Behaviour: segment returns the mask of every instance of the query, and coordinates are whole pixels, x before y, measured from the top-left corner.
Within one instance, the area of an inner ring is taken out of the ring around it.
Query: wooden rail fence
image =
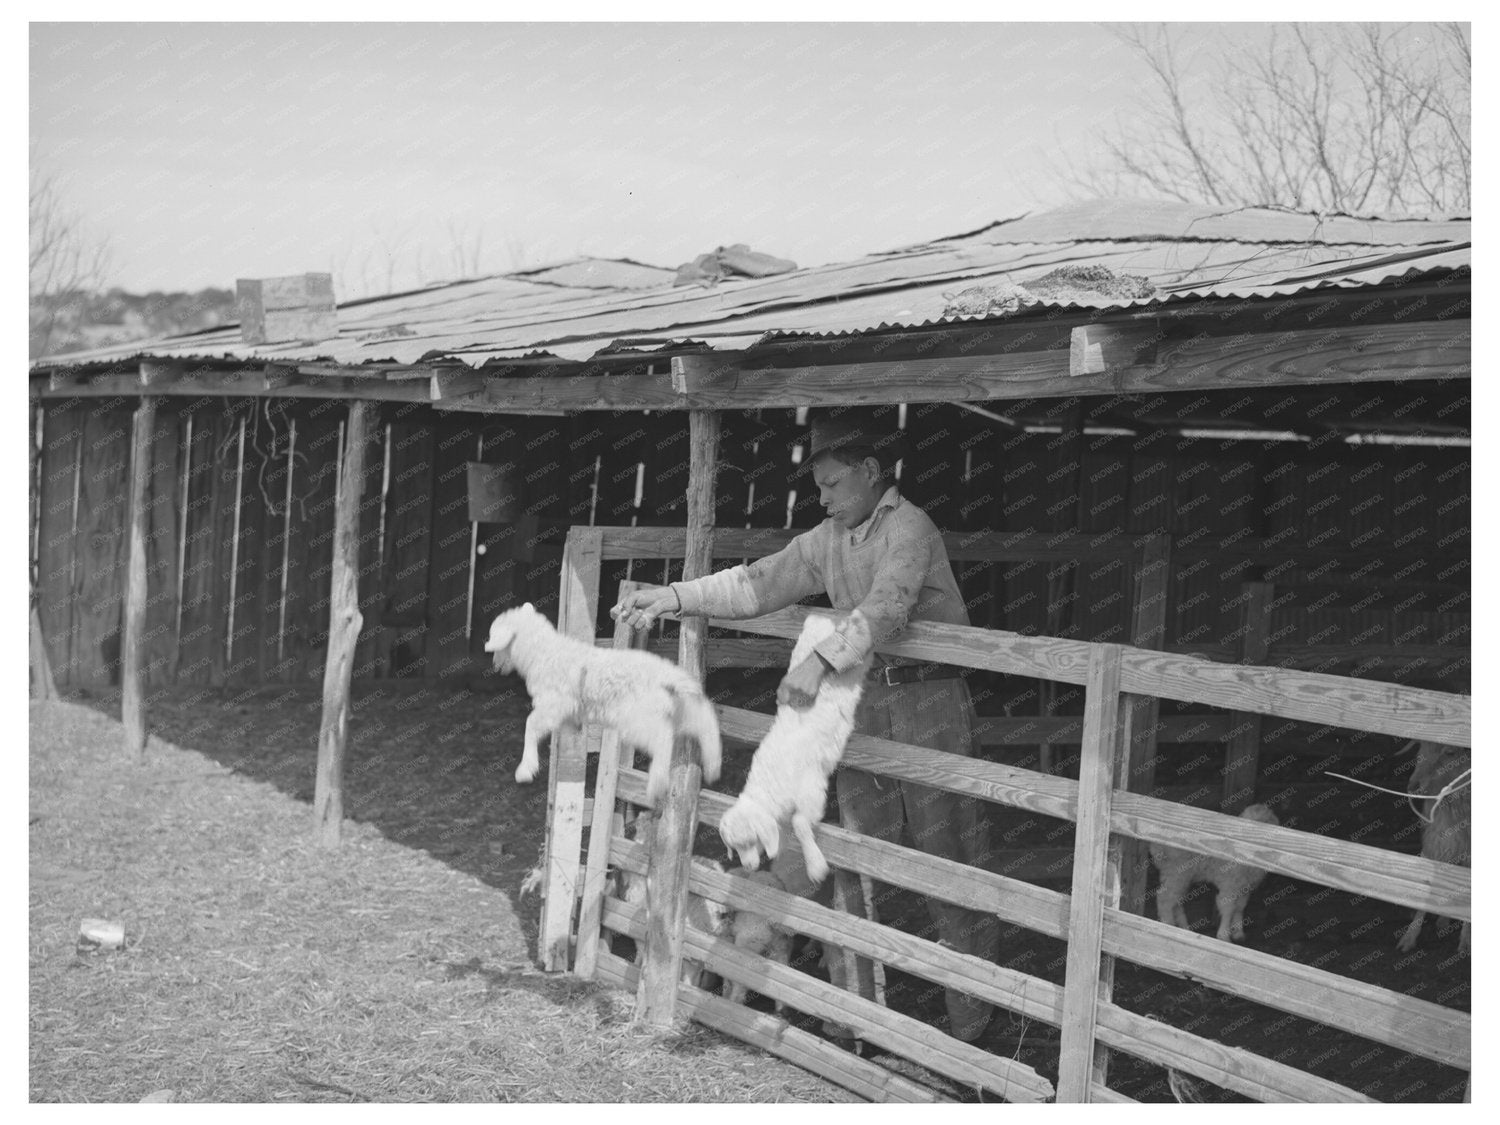
[[[1076,823],[1070,895],[823,824],[815,832],[833,865],[1015,923],[1068,943],[1065,981],[1059,985],[736,877],[691,865],[678,891],[773,916],[780,925],[1061,1029],[1057,1087],[1026,1065],[986,1053],[894,1012],[684,925],[657,976],[672,992],[650,1000],[774,1052],[875,1100],[931,1100],[933,1092],[787,1024],[679,983],[677,963],[684,951],[715,973],[807,1013],[848,1025],[861,1037],[952,1079],[1006,1100],[1129,1101],[1108,1085],[1109,1051],[1123,1051],[1259,1100],[1369,1101],[1361,1092],[1127,1010],[1112,1002],[1113,964],[1121,958],[1454,1067],[1471,1067],[1469,1014],[1141,917],[1120,905],[1121,854],[1126,843],[1157,841],[1253,865],[1326,886],[1464,920],[1472,918],[1470,871],[1417,857],[1166,802],[1122,787],[1143,699],[1164,699],[1386,735],[1471,746],[1469,696],[1286,669],[1237,665],[1140,648],[917,623],[881,653],[1086,686],[1079,781],[856,734],[843,759],[849,765]],[[624,836],[618,802],[643,803],[645,779],[608,735],[593,730],[554,749],[542,944],[548,968],[565,969],[576,945],[575,972],[626,987],[641,987],[641,973],[609,951],[605,930],[635,938],[660,960],[667,935],[648,925],[647,910],[607,896],[607,866],[655,876],[659,849]],[[598,562],[626,548],[661,558],[683,533],[631,530],[627,538],[596,527],[571,533],[564,567],[563,628],[591,638],[598,609]],[[711,621],[762,639],[794,639],[808,610],[796,607],[748,621]],[[722,706],[719,717],[726,740],[754,745],[770,725],[771,716]],[[691,816],[715,826],[733,798],[705,789],[692,801]],[[586,757],[600,753],[592,802],[585,793]],[[616,628],[614,646],[642,645],[646,637]],[[592,813],[587,859],[579,866],[585,809]]]

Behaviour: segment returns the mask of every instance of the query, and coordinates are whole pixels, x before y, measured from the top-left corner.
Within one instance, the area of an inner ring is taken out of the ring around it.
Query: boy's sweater
[[[876,643],[889,639],[913,620],[969,625],[969,619],[937,527],[927,515],[890,488],[885,494],[868,522],[851,531],[829,519],[795,538],[786,548],[769,556],[692,581],[671,584],[681,601],[683,614],[742,619],[772,612],[813,595],[826,593],[835,609],[852,612],[836,632],[816,647],[834,671],[844,671],[858,664]]]

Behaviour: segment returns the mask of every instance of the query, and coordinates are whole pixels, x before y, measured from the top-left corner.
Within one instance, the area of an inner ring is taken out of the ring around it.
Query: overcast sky
[[[740,242],[808,266],[954,233],[1062,201],[1056,171],[1061,154],[1079,156],[1145,79],[1142,64],[1098,24],[152,24],[32,24],[30,78],[33,161],[58,176],[67,197],[113,247],[113,283],[137,291],[233,285],[234,279],[332,269],[342,296],[454,277],[454,248],[481,238],[480,273],[497,272],[582,255],[623,256],[671,267],[722,244]]]

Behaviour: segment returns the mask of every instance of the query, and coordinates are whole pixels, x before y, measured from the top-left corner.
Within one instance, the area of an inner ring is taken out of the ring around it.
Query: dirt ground
[[[849,1095],[796,1069],[701,1029],[674,1043],[643,1048],[628,1032],[628,999],[534,970],[537,900],[518,891],[541,849],[546,785],[516,786],[520,702],[513,691],[451,689],[390,681],[357,686],[345,785],[349,843],[336,859],[311,847],[310,819],[319,701],[317,685],[244,690],[168,689],[150,703],[153,744],[146,769],[121,764],[108,700],[81,701],[94,710],[32,708],[32,1100],[136,1100],[158,1087],[176,1089],[179,1100],[832,1101]],[[1467,1074],[1123,961],[1117,968],[1115,999],[1127,1008],[1348,1085],[1382,1102],[1461,1101]],[[1249,946],[1468,1011],[1469,958],[1456,955],[1457,927],[1442,935],[1430,923],[1415,954],[1395,951],[1407,911],[1272,874],[1257,892],[1246,915]],[[979,1043],[1056,1078],[1058,1030],[1000,1011]],[[1162,1067],[1114,1052],[1108,1084],[1139,1101],[1244,1101],[1205,1082],[1172,1091]],[[1019,927],[1006,927],[1001,962],[1061,982],[1065,946]],[[122,955],[78,954],[73,943],[81,916],[122,917],[134,939]],[[599,1062],[583,1077],[525,1067],[523,1054],[564,1055],[568,1034],[596,1036]],[[891,970],[888,1003],[934,1024],[942,1014],[941,990]],[[91,1079],[101,1027],[114,1043],[147,1044],[126,1075]],[[917,933],[928,923],[921,897],[898,891],[885,901],[882,919]],[[297,953],[269,995],[258,995],[257,976],[291,948]],[[1211,893],[1190,900],[1187,911],[1200,931],[1213,925]],[[750,757],[731,751],[721,789],[733,793]],[[204,1019],[233,1030],[224,1050],[206,1048]],[[393,993],[412,1009],[392,1028],[378,1013]],[[82,995],[97,1001],[92,1015],[61,1009]],[[973,1096],[936,1081],[947,1097]],[[1387,810],[1391,832],[1405,822]]]
[[[534,968],[536,900],[516,891],[535,858],[543,818],[536,790],[517,790],[503,746],[517,729],[515,700],[445,695],[424,704],[362,692],[353,722],[345,840],[336,852],[315,846],[310,809],[319,694],[312,688],[248,693],[181,691],[152,703],[153,734],[143,766],[123,761],[120,723],[98,710],[69,703],[32,704],[30,738],[29,1095],[33,1102],[834,1102],[852,1096],[789,1064],[701,1028],[655,1037],[632,1028],[633,996]],[[113,953],[79,947],[80,922],[90,917],[123,923],[125,947]]]

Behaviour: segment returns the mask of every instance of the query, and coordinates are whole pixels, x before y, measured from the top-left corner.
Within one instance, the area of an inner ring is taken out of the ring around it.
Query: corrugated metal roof
[[[351,366],[370,361],[416,362],[437,353],[474,364],[541,351],[572,360],[585,360],[623,340],[652,348],[694,339],[716,348],[743,348],[776,337],[844,335],[885,327],[918,326],[943,319],[950,296],[972,285],[1032,280],[1062,265],[1099,265],[1148,278],[1160,292],[1154,301],[1281,296],[1318,288],[1367,286],[1470,265],[1468,220],[1407,220],[1304,215],[1290,212],[1104,201],[1004,221],[976,232],[881,254],[759,279],[728,279],[712,289],[670,286],[672,271],[630,262],[583,259],[529,272],[460,283],[340,307],[340,336],[325,342],[246,346],[236,327],[61,356],[67,363],[114,362],[130,358],[324,360]],[[1106,309],[1145,305],[1149,300],[1113,300],[1060,302],[1071,307]]]
[[[1351,244],[1400,246],[1468,240],[1468,217],[1443,219],[1362,217],[1339,214],[1314,215],[1285,209],[1213,206],[1175,202],[1115,199],[1090,201],[1001,221],[956,239],[991,244],[1085,240],[1194,240],[1269,243]]]
[[[672,283],[676,270],[653,266],[625,259],[580,258],[575,260],[537,269],[518,272],[512,276],[532,282],[572,288],[620,289],[645,289]]]

